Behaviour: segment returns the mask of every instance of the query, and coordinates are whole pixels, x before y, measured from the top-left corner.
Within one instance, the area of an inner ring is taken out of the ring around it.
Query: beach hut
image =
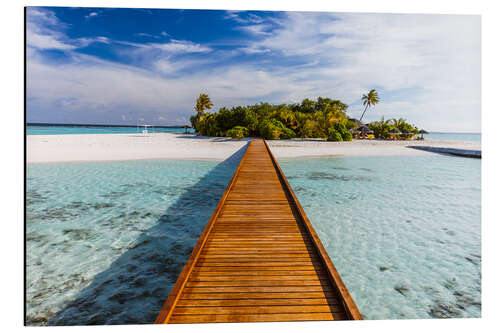
[[[420,133],[421,135],[420,139],[422,140],[424,139],[423,134],[427,134],[430,132],[425,131],[427,130],[422,129],[419,131],[419,135]]]
[[[395,140],[396,139],[396,135],[400,135],[402,133],[396,128],[394,128],[389,131],[389,132],[391,135],[391,140]]]
[[[405,139],[408,139],[412,137],[413,136],[413,132],[410,131],[405,129],[406,130],[404,130],[401,132],[404,136]]]
[[[355,125],[359,127],[357,128],[365,126],[362,122],[357,119],[353,118],[349,118],[348,120],[357,124]]]

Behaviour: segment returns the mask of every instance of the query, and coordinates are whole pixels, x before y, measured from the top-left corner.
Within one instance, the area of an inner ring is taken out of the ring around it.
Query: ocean
[[[143,127],[126,127],[112,126],[108,127],[104,126],[55,126],[46,125],[42,126],[30,125],[26,125],[26,135],[49,135],[82,134],[105,134],[138,133],[142,133]],[[148,131],[152,133],[165,132],[180,132],[182,133],[186,130],[182,128],[175,128],[153,127],[152,129],[148,127]],[[189,133],[193,133],[193,129],[187,129]]]
[[[49,135],[72,134],[108,134],[131,133],[142,133],[143,127],[126,127],[112,126],[108,127],[104,126],[90,126],[92,125],[85,126],[81,125],[75,126],[54,126],[46,125],[42,126],[32,125],[28,125],[26,128],[26,135]],[[424,138],[457,141],[472,141],[474,142],[481,141],[481,133],[452,133],[433,132],[424,135]],[[184,128],[169,128],[155,127],[149,131],[156,132],[184,132]],[[194,129],[188,129],[188,133],[193,133]]]
[[[244,150],[240,151],[227,161],[140,161],[89,163],[29,164],[27,168],[26,226],[27,272],[27,325],[137,324],[153,322],[232,175]],[[481,317],[481,160],[435,155],[429,156],[284,159],[279,161],[287,177],[365,319],[384,319]]]
[[[445,140],[465,142],[469,141],[470,142],[480,142],[481,140],[481,133],[454,133],[432,132],[428,133],[430,134],[425,134],[423,138],[427,138],[441,140]]]
[[[363,315],[367,319],[452,318],[481,316],[481,160],[440,155],[426,156],[410,156],[329,158],[280,160],[280,164],[331,258]]]

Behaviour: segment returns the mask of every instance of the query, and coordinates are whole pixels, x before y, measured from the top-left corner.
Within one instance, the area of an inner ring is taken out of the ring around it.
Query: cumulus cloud
[[[245,41],[245,46],[236,48],[249,56],[266,57],[265,61],[238,62],[221,56],[213,47],[185,40],[172,39],[166,43],[136,43],[115,41],[102,37],[86,40],[71,40],[52,26],[57,25],[57,18],[48,12],[29,12],[33,19],[27,44],[39,50],[57,48],[72,53],[72,62],[63,64],[47,64],[34,53],[28,53],[28,120],[40,114],[33,109],[44,109],[46,116],[57,117],[69,122],[90,116],[103,122],[121,121],[125,112],[129,121],[142,120],[184,124],[193,112],[194,101],[201,91],[207,92],[215,103],[215,108],[267,101],[277,103],[297,102],[305,98],[327,96],[340,99],[350,104],[350,114],[359,117],[361,113],[360,97],[370,89],[377,88],[382,101],[364,116],[369,120],[377,120],[381,117],[403,117],[428,130],[480,131],[480,22],[477,16],[372,14],[289,13],[272,18],[273,26],[261,17],[234,12],[228,13],[226,18],[239,23],[255,36]],[[125,65],[79,54],[73,50],[78,46],[89,42],[120,43],[135,48],[142,54],[156,54],[148,59],[149,66]],[[69,97],[73,99],[62,108],[61,100]]]
[[[360,95],[373,87],[378,89],[390,98],[390,103],[383,102],[367,114],[368,119],[390,112],[393,107],[399,105],[397,115],[423,122],[423,126],[433,129],[462,130],[471,129],[480,130],[480,16],[440,15],[367,14],[290,13],[282,20],[282,28],[274,30],[272,34],[251,44],[248,49],[268,49],[286,56],[319,61],[318,66],[309,70],[291,71],[290,77],[318,83],[316,91],[321,92],[327,86],[335,95],[351,104],[358,104]],[[398,92],[410,88],[412,92],[397,99]],[[402,105],[396,102],[410,102]]]

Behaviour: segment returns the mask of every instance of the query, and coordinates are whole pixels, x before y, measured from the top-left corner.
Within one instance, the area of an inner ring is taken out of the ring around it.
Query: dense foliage
[[[355,128],[356,124],[349,121],[346,115],[347,105],[338,100],[319,97],[315,100],[304,99],[301,103],[275,105],[264,103],[257,104],[244,107],[222,108],[217,112],[213,113],[200,112],[200,108],[196,108],[198,113],[190,118],[193,128],[202,135],[211,136],[230,136],[236,138],[247,136],[261,137],[267,139],[289,139],[297,137],[304,138],[322,138],[337,141],[350,141],[352,137],[349,128]],[[209,98],[207,104],[211,104]]]
[[[195,107],[197,114],[192,116],[190,120],[193,127],[200,135],[211,136],[230,137],[240,139],[244,137],[261,137],[265,139],[321,138],[331,141],[351,141],[353,137],[352,129],[357,137],[366,137],[365,132],[355,131],[362,125],[361,121],[350,121],[346,115],[347,105],[338,100],[320,97],[316,100],[304,99],[301,103],[273,105],[268,103],[263,103],[247,106],[240,106],[229,108],[223,107],[217,112],[212,113],[204,112],[214,106],[207,94],[200,94]],[[382,117],[380,121],[372,122],[366,126],[373,131],[373,137],[380,139],[409,139],[418,133],[418,128],[401,118],[386,120]],[[362,117],[367,108],[379,102],[378,93],[373,89],[361,98],[365,107]]]
[[[387,139],[394,138],[395,135],[391,133],[391,130],[396,129],[402,133],[397,135],[397,138],[403,139],[407,139],[412,137],[420,132],[417,127],[407,122],[404,118],[386,120],[382,117],[380,121],[371,122],[368,126],[374,133],[375,138],[383,139]],[[403,133],[406,131],[411,133]]]

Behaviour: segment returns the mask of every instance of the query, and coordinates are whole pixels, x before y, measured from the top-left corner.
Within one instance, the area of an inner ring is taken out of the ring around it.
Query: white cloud
[[[90,12],[89,14],[85,16],[86,19],[90,19],[90,18],[98,16],[98,13],[96,12]]]
[[[171,39],[170,43],[153,43],[147,44],[148,47],[155,48],[171,53],[199,53],[210,52],[211,48],[195,43],[189,41],[181,40],[175,40]]]
[[[271,34],[260,34],[258,41],[250,41],[240,52],[284,57],[274,66],[236,63],[205,55],[213,50],[208,46],[181,40],[171,40],[167,43],[138,44],[127,42],[118,42],[139,48],[138,52],[148,54],[155,49],[165,54],[150,61],[151,70],[121,65],[78,54],[71,49],[89,42],[118,43],[103,37],[86,40],[71,40],[56,31],[30,29],[34,33],[52,38],[28,37],[28,44],[39,49],[58,48],[72,52],[73,63],[61,65],[43,63],[31,50],[28,56],[28,118],[31,102],[49,112],[73,119],[91,115],[96,118],[121,120],[124,111],[129,121],[144,119],[148,121],[162,120],[183,123],[193,112],[194,101],[201,91],[207,92],[215,104],[214,111],[223,106],[245,105],[263,101],[278,103],[298,102],[303,99],[324,96],[336,98],[351,104],[350,115],[359,117],[362,111],[359,98],[370,89],[375,88],[380,91],[381,103],[370,109],[364,117],[368,120],[377,120],[383,115],[387,118],[402,117],[422,128],[430,130],[480,131],[480,30],[479,18],[475,16],[354,14],[297,13],[293,12],[274,22],[281,28],[273,31],[266,28],[251,28]],[[58,23],[51,14],[34,12],[33,17],[47,26]],[[286,59],[296,59],[297,66],[285,66]],[[243,22],[252,26],[267,24],[254,18],[254,22]],[[181,54],[204,55],[196,57],[173,57]],[[71,97],[61,110],[62,97]],[[199,66],[218,60],[218,66]],[[232,20],[243,19],[233,12]],[[183,72],[196,66],[201,70]],[[182,74],[174,78],[169,74]]]
[[[246,32],[250,34],[263,36],[266,35],[271,35],[270,28],[271,30],[271,25],[267,24],[256,24],[252,25],[248,25],[237,27],[238,30],[241,30]]]
[[[43,50],[47,49],[70,50],[76,47],[73,45],[67,44],[58,40],[52,35],[44,35],[36,33],[32,31],[28,30],[27,33],[27,43],[29,46],[37,48]]]
[[[289,77],[308,81],[319,95],[329,87],[331,95],[351,103],[358,103],[361,94],[374,87],[389,95],[405,88],[414,92],[401,98],[402,102],[409,101],[410,105],[400,108],[398,114],[431,129],[480,130],[480,16],[434,15],[369,14],[290,13],[282,22],[282,28],[250,45],[249,49],[266,49],[292,57],[301,57],[321,62],[317,68],[308,70],[292,71]],[[389,109],[381,95],[382,102],[367,113],[368,120],[379,111]]]
[[[264,22],[263,18],[257,15],[250,13],[246,14],[246,18],[238,14],[238,13],[242,13],[238,11],[227,11],[226,15],[223,17],[226,19],[233,20],[239,23],[246,24],[252,23],[256,23],[258,24]]]
[[[245,53],[251,54],[255,54],[271,52],[271,50],[267,48],[260,47],[255,45],[251,45],[251,46],[237,49]]]

